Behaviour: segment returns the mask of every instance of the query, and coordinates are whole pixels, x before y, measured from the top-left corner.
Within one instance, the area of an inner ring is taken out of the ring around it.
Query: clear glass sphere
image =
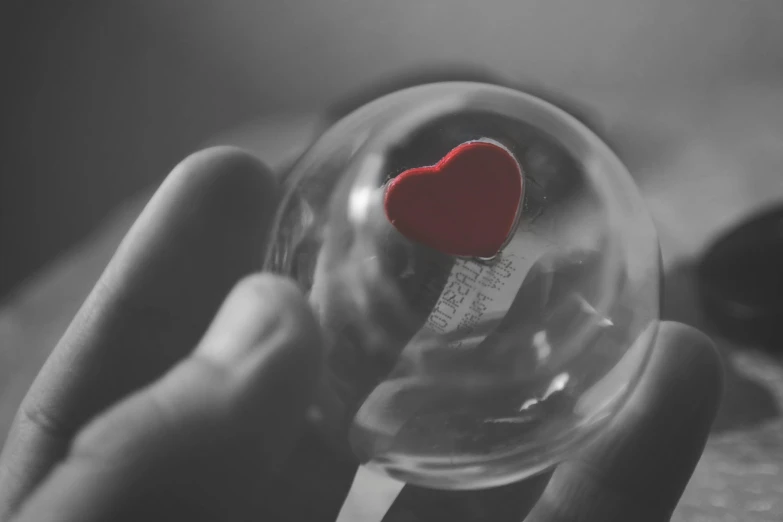
[[[437,83],[406,89],[370,102],[333,126],[299,159],[286,179],[286,191],[264,268],[293,277],[306,293],[323,330],[326,345],[324,370],[312,417],[323,436],[339,450],[352,451],[363,464],[406,482],[439,489],[470,489],[504,485],[550,468],[597,435],[624,403],[648,360],[658,323],[660,258],[655,230],[629,173],[608,147],[581,123],[555,106],[515,90],[478,83]]]

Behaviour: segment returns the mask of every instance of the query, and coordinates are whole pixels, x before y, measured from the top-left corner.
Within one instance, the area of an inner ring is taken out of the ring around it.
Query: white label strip
[[[495,260],[485,263],[462,259],[455,263],[444,288],[425,325],[406,346],[402,356],[415,360],[421,348],[432,348],[431,339],[454,332],[459,329],[478,325],[487,320],[503,318],[514,300],[525,278],[536,261],[551,247],[552,243],[526,230],[518,229],[514,237]],[[357,413],[355,422],[387,437],[393,436],[409,419],[410,412],[390,407],[395,396],[407,388],[426,381],[426,375],[412,374],[383,382],[369,395]],[[485,329],[479,329],[472,334],[468,332],[449,344],[452,349],[466,350],[477,347],[492,332]],[[422,393],[422,400],[427,398],[426,388]]]
[[[444,288],[425,325],[410,342],[408,347],[414,349],[417,344],[434,336],[443,336],[459,330],[466,332],[460,338],[449,343],[450,347],[458,349],[468,349],[479,345],[490,333],[485,331],[479,334],[471,335],[472,328],[488,320],[502,319],[512,304],[526,276],[534,264],[546,251],[551,243],[529,232],[518,229],[514,237],[497,257],[489,262],[460,259],[455,263]]]

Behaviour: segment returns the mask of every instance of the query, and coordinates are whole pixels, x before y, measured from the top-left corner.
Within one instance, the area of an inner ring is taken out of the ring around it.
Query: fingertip
[[[654,456],[664,449],[669,455],[680,454],[680,461],[667,468],[662,467],[657,475],[683,478],[689,476],[702,451],[721,401],[723,386],[723,367],[715,346],[709,337],[690,326],[672,322],[662,322],[659,328],[650,361],[636,388],[594,449],[593,458],[609,467],[626,468],[630,461],[652,470],[664,465],[667,460]]]
[[[261,267],[269,235],[280,197],[280,188],[273,173],[256,156],[235,147],[212,147],[192,154],[180,162],[163,181],[123,241],[102,279],[102,285],[113,289],[118,288],[132,299],[163,309],[176,301],[180,310],[189,310],[194,303],[211,301],[210,315],[215,313],[215,299],[220,300],[237,279]]]
[[[273,172],[259,159],[250,153],[236,147],[226,146],[209,147],[194,153],[182,160],[173,170],[164,184],[187,186],[189,190],[177,192],[193,199],[192,204],[205,204],[219,211],[219,215],[244,219],[248,218],[265,220],[276,207],[279,197],[279,185]],[[258,216],[260,210],[262,215]]]
[[[591,520],[667,519],[676,505],[701,456],[720,403],[723,383],[723,367],[714,344],[706,335],[684,324],[664,322],[660,326],[649,363],[638,384],[625,405],[599,438],[573,458],[558,467],[543,497],[531,515],[531,520],[574,520],[582,516]]]
[[[644,377],[650,381],[646,386],[652,390],[666,390],[670,393],[679,394],[690,403],[699,400],[700,411],[713,419],[716,414],[723,396],[725,372],[722,359],[713,341],[704,333],[688,325],[674,322],[663,322],[660,326],[649,367]]]
[[[236,291],[252,297],[276,325],[277,330],[284,341],[280,341],[281,355],[297,367],[309,369],[308,374],[313,380],[321,361],[321,334],[320,327],[307,300],[298,286],[289,278],[267,273],[258,273],[245,278],[237,286]]]
[[[307,302],[299,286],[290,278],[266,272],[259,272],[247,276],[240,280],[235,287],[234,292],[248,295],[257,301],[273,301],[276,305],[276,311],[286,310],[291,313],[283,314],[291,319],[291,324],[306,323],[313,323],[314,319]]]
[[[258,173],[266,174],[271,171],[261,160],[251,153],[240,148],[232,146],[213,146],[192,153],[181,160],[173,170],[170,177],[178,178],[183,177],[207,178],[203,180],[210,183],[216,180],[213,176],[217,175],[221,180],[228,180],[229,183],[254,181]]]
[[[258,273],[243,278],[235,286],[226,299],[217,316],[197,349],[196,354],[229,367],[236,372],[255,372],[259,364],[274,364],[281,371],[296,370],[298,374],[304,373],[313,379],[320,357],[320,330],[307,302],[298,287],[289,279],[272,274]]]

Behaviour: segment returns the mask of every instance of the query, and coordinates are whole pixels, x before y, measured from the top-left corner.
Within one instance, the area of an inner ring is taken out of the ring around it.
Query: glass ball
[[[478,83],[447,82],[410,88],[376,99],[336,123],[297,161],[285,181],[285,190],[264,268],[293,277],[305,292],[322,329],[325,344],[323,372],[310,419],[336,451],[351,451],[362,464],[405,482],[437,489],[474,489],[504,485],[540,472],[562,461],[599,434],[623,405],[648,361],[659,318],[660,255],[655,229],[627,169],[600,139],[568,113],[533,96],[507,88]]]

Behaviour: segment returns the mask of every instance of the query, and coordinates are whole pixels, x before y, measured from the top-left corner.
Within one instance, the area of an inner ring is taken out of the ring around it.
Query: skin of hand
[[[254,157],[231,147],[204,150],[186,159],[168,176],[129,232],[87,300],[45,364],[21,406],[0,458],[0,520],[13,522],[163,520],[172,522],[265,520],[274,521],[328,522],[335,520],[353,480],[358,463],[327,450],[303,421],[322,359],[318,327],[303,296],[289,280],[257,272],[280,192],[275,176]],[[662,323],[650,365],[631,399],[600,438],[550,472],[507,487],[471,492],[432,491],[406,485],[383,521],[515,521],[555,522],[668,521],[701,455],[722,394],[722,366],[709,338],[681,324]]]

